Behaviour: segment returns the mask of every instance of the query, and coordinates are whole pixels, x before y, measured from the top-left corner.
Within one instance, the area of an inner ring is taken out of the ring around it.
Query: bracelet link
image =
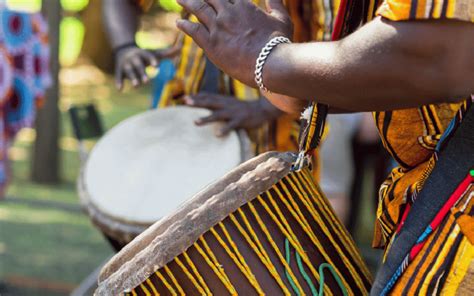
[[[278,36],[273,38],[262,48],[258,57],[256,61],[255,72],[255,81],[258,86],[261,90],[265,92],[269,92],[268,88],[264,85],[263,80],[263,68],[266,61],[272,50],[278,45],[284,43],[291,43],[291,41],[287,38],[282,36]]]

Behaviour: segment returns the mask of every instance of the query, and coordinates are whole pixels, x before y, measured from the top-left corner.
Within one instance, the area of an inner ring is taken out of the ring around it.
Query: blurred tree
[[[46,94],[46,99],[43,107],[38,110],[36,125],[36,141],[34,147],[34,152],[32,166],[32,179],[37,182],[51,184],[59,181],[59,150],[58,143],[60,127],[58,100],[59,102],[59,81],[58,77],[59,71],[59,32],[61,17],[61,6],[59,0],[43,0],[42,7],[42,13],[46,18],[49,26],[50,60],[50,69],[52,77],[52,85]]]

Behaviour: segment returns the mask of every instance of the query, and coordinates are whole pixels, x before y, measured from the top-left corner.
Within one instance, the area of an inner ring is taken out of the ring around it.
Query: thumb
[[[266,10],[272,15],[281,20],[285,20],[288,19],[288,12],[284,4],[284,0],[266,0],[265,2],[266,6]]]

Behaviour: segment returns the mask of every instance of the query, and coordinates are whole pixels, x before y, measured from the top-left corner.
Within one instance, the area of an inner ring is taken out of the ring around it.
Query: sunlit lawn
[[[30,182],[31,150],[35,135],[34,131],[27,129],[19,135],[10,153],[13,163],[13,180],[7,192],[8,202],[0,202],[0,282],[6,283],[11,295],[62,295],[66,294],[110,255],[112,251],[99,232],[90,222],[88,217],[81,212],[75,188],[75,183],[80,164],[77,152],[77,143],[73,137],[67,110],[71,104],[93,102],[100,111],[105,128],[108,129],[125,118],[145,110],[149,104],[147,99],[149,88],[122,94],[118,93],[110,87],[111,82],[102,74],[87,67],[81,67],[61,73],[63,84],[61,101],[62,121],[62,136],[60,140],[61,156],[61,182],[56,185],[46,186]],[[0,285],[0,294],[6,293]],[[68,75],[76,78],[72,83]],[[84,79],[78,81],[82,74]],[[29,285],[34,288],[26,289]],[[44,287],[39,291],[38,286]]]

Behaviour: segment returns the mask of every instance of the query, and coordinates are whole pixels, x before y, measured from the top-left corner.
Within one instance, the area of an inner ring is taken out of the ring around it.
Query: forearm
[[[138,8],[132,4],[132,2],[128,0],[103,0],[103,16],[105,28],[111,44],[114,49],[123,45],[133,43],[135,39],[135,34],[138,28],[138,22],[140,13]]]
[[[366,111],[413,107],[425,104],[459,100],[474,92],[474,80],[471,73],[474,68],[474,25],[460,22],[412,22],[398,23],[383,21],[378,19],[365,26],[342,41],[281,45],[275,48],[264,67],[264,82],[271,91],[302,99],[318,101],[337,108],[355,111]]]

